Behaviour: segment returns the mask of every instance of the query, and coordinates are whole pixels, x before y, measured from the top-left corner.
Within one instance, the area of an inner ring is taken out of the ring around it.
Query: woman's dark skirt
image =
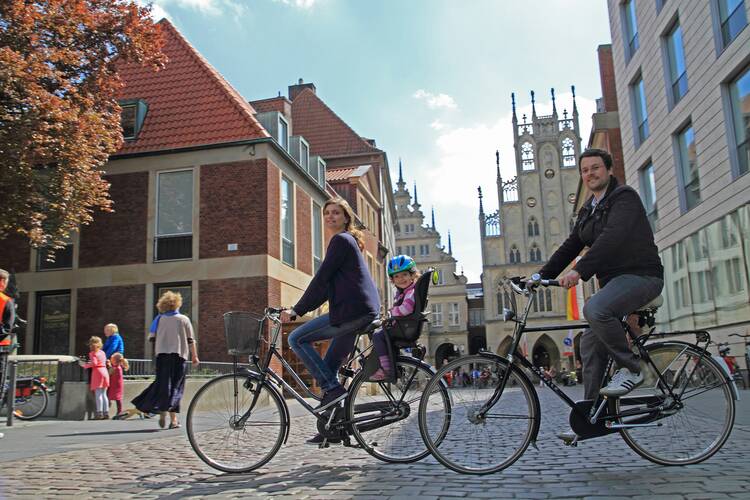
[[[131,401],[138,410],[145,413],[154,413],[162,411],[180,412],[180,402],[183,396],[184,392],[187,361],[174,352],[167,354],[159,354],[156,359],[156,369],[155,380],[139,395]]]

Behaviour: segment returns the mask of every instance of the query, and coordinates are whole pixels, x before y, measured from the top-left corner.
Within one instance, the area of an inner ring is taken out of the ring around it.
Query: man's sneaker
[[[559,439],[563,440],[566,445],[575,445],[578,440],[578,435],[572,430],[561,432],[556,435]]]
[[[622,396],[630,392],[642,383],[644,379],[643,375],[640,373],[632,373],[628,368],[620,368],[614,375],[608,385],[600,390],[600,395],[611,397],[617,397]]]
[[[345,388],[341,386],[339,386],[329,391],[325,392],[319,406],[315,408],[315,411],[323,410],[346,398],[347,392]]]
[[[305,443],[309,445],[313,445],[318,446],[324,441],[324,437],[320,433],[316,433],[315,435],[308,439]],[[342,441],[338,439],[328,439],[327,442],[332,444],[336,444]]]

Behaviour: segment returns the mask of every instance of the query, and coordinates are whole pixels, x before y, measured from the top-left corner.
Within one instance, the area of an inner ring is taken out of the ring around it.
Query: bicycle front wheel
[[[428,365],[410,357],[401,356],[396,359],[396,383],[369,382],[364,371],[360,371],[351,384],[347,413],[353,437],[368,453],[382,461],[393,463],[410,463],[420,460],[430,453],[419,435],[418,418],[418,408],[423,392],[434,372]],[[445,385],[435,385],[436,394],[432,403],[445,411],[449,403],[447,391]]]
[[[539,403],[533,387],[520,370],[502,358],[492,355],[473,355],[459,358],[441,368],[425,388],[419,410],[419,426],[422,437],[432,455],[445,466],[459,473],[472,474],[489,474],[503,469],[514,463],[525,451],[538,429],[540,416]],[[447,385],[451,406],[445,407],[434,403],[437,385]],[[483,407],[490,401],[506,372],[508,380],[498,401],[482,414]]]
[[[729,380],[721,367],[706,353],[692,345],[679,342],[664,342],[647,346],[648,353],[653,363],[642,364],[643,384],[625,397],[614,401],[616,414],[636,410],[653,408],[653,412],[643,415],[620,418],[619,424],[639,424],[640,426],[621,429],[621,436],[636,453],[653,462],[664,465],[682,465],[699,463],[714,455],[725,443],[733,426],[735,415],[735,404]],[[669,393],[666,386],[670,387],[674,398]]]
[[[186,422],[189,441],[196,454],[208,465],[223,472],[236,473],[249,472],[267,463],[278,451],[284,439],[287,422],[283,399],[266,383],[261,384],[257,379],[241,375],[229,374],[212,379],[198,391],[190,404]],[[257,402],[245,419],[246,415],[257,393]]]
[[[36,418],[43,414],[47,407],[49,398],[47,391],[39,387],[34,387],[29,395],[17,396],[16,397],[14,405],[16,411],[15,416],[22,420],[31,420]]]

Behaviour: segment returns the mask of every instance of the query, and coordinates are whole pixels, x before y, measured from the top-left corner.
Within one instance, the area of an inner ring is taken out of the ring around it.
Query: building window
[[[633,101],[635,134],[636,139],[635,143],[636,147],[643,143],[648,138],[649,134],[648,115],[646,103],[645,88],[642,76],[638,76],[637,80],[631,85],[631,93]]]
[[[567,137],[561,141],[562,155],[563,162],[562,163],[563,168],[571,168],[577,166],[575,151],[574,143],[572,139]]]
[[[432,304],[432,312],[430,322],[433,327],[443,327],[442,304]]]
[[[520,263],[520,253],[518,249],[515,245],[512,245],[509,251],[509,260],[511,264],[518,263]]]
[[[134,139],[136,136],[136,125],[137,107],[136,104],[121,106],[121,126],[124,139]]]
[[[666,36],[666,44],[668,57],[669,73],[669,79],[671,86],[671,102],[673,106],[677,104],[686,93],[688,89],[688,84],[681,28],[678,21]]]
[[[743,0],[718,0],[720,24],[720,29],[723,47],[728,46],[744,28],[747,24],[744,2]]]
[[[484,309],[469,309],[469,326],[481,326],[484,322]]]
[[[415,256],[416,254],[416,246],[414,245],[410,245],[407,247],[409,251],[408,254],[410,256]]]
[[[73,244],[66,244],[63,248],[53,249],[46,247],[39,248],[37,252],[37,269],[40,271],[47,270],[70,269],[73,265]]]
[[[533,244],[529,251],[529,261],[532,262],[541,262],[542,258],[541,255],[541,251],[536,244]]]
[[[169,291],[180,294],[182,298],[182,305],[179,309],[180,313],[181,313],[192,319],[192,284],[189,282],[183,282],[181,283],[176,283],[158,284],[154,285],[154,315],[158,314],[158,310],[156,309],[156,305],[159,299],[165,292]]]
[[[312,216],[313,220],[313,272],[316,273],[320,267],[322,261],[323,243],[322,216],[322,212],[321,208],[317,203],[313,202]]]
[[[443,270],[441,269],[434,271],[438,273],[437,283],[435,284],[439,285],[443,285],[445,283],[444,279]]]
[[[535,217],[531,216],[529,220],[527,227],[528,231],[528,236],[532,237],[533,236],[539,236],[540,232],[539,231],[539,225]]]
[[[729,85],[729,92],[731,103],[732,120],[734,131],[734,141],[736,145],[737,159],[737,171],[738,175],[742,175],[748,172],[750,168],[750,65]]]
[[[193,169],[169,172],[159,172],[157,178],[157,213],[155,241],[155,261],[192,259],[193,185]]]
[[[658,217],[653,163],[649,163],[639,171],[640,183],[640,187],[643,194],[642,200],[646,211],[649,222],[653,231],[656,231],[656,221]]]
[[[534,149],[533,145],[529,142],[524,142],[521,147],[522,171],[531,171],[535,169],[534,154]]]
[[[429,245],[425,245],[427,244],[423,245],[420,245],[420,256],[428,256],[430,253]]]
[[[458,326],[460,322],[459,305],[458,303],[451,303],[450,305],[449,318],[449,322],[450,326]]]
[[[294,256],[294,210],[293,185],[290,180],[282,176],[281,187],[281,225],[282,247],[282,261],[290,266],[294,267],[295,263]]]
[[[300,145],[300,164],[304,170],[308,172],[310,171],[309,166],[309,147],[307,143],[301,140]]]
[[[668,0],[656,0],[656,8],[657,14],[660,13],[667,1]]]
[[[695,141],[692,123],[679,132],[677,139],[679,152],[679,170],[683,191],[683,197],[684,207],[686,211],[690,210],[696,206],[701,200],[699,173]]]
[[[626,59],[629,60],[633,57],[639,46],[637,20],[636,15],[635,0],[627,0],[622,7],[622,13],[624,20],[624,25],[626,49]]]
[[[71,354],[70,343],[71,296],[69,291],[37,293],[36,299],[35,330],[33,354],[45,354],[64,355]],[[77,346],[79,351],[83,352],[86,346]]]
[[[397,246],[395,251],[396,255],[402,255],[401,246]]]
[[[278,137],[277,139],[280,145],[285,151],[289,151],[289,127],[287,122],[280,114],[278,117]]]

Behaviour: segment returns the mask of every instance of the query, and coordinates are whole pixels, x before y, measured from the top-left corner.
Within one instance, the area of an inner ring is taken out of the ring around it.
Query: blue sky
[[[416,180],[420,202],[429,219],[430,207],[435,207],[437,227],[447,247],[447,231],[451,230],[454,256],[471,281],[479,281],[481,266],[476,187],[483,185],[486,212],[497,210],[494,151],[500,149],[503,178],[515,176],[513,163],[510,94],[516,92],[519,114],[530,111],[529,90],[536,90],[538,114],[550,113],[549,88],[556,87],[559,111],[571,107],[570,84],[575,84],[584,144],[588,136],[595,99],[601,96],[596,51],[597,45],[610,42],[606,2],[590,0],[459,0],[158,0],[153,3],[155,19],[166,15],[199,51],[248,101],[287,93],[287,86],[301,78],[316,85],[319,96],[360,135],[375,139],[388,156],[394,183],[398,175],[398,159],[403,160],[404,176],[410,188]]]

